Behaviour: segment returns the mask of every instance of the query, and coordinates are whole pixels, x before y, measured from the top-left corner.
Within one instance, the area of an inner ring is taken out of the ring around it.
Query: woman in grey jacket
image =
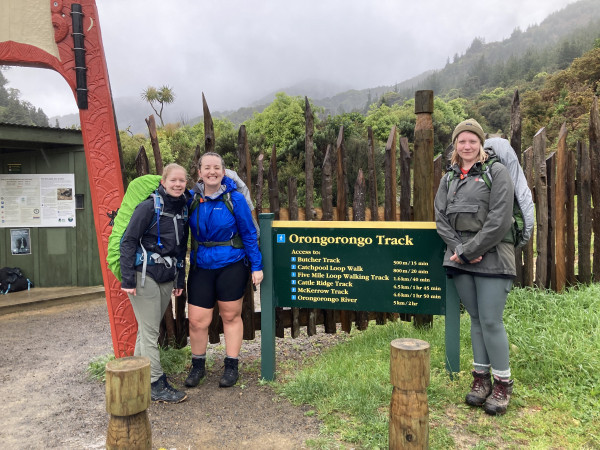
[[[499,162],[489,165],[485,163],[490,156],[483,148],[485,136],[483,129],[474,119],[468,119],[457,126],[453,133],[452,167],[442,179],[435,200],[435,213],[438,233],[447,245],[443,264],[449,277],[453,279],[460,298],[471,318],[471,336],[474,362],[472,387],[465,400],[468,405],[483,406],[486,413],[494,415],[505,413],[512,393],[513,382],[510,378],[508,340],[503,321],[503,310],[515,275],[514,242],[512,238],[512,216],[514,196],[514,187],[507,169]],[[489,170],[489,177],[492,181],[490,188],[482,176],[485,170]]]

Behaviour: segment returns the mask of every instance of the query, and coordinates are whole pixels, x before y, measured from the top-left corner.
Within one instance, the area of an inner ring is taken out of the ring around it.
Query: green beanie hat
[[[452,142],[454,143],[459,134],[465,131],[472,132],[478,136],[482,144],[484,143],[485,139],[485,134],[482,128],[478,122],[473,119],[467,119],[457,125],[453,132],[452,137]]]

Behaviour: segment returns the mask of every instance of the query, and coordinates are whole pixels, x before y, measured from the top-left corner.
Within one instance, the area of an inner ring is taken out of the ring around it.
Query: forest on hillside
[[[36,126],[49,126],[48,118],[41,108],[37,108],[29,102],[20,100],[20,94],[18,90],[8,87],[8,82],[0,69],[0,123],[6,123]]]

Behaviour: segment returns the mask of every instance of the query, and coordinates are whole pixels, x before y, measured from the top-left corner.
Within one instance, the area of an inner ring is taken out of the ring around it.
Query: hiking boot
[[[484,405],[484,409],[487,414],[494,415],[501,415],[505,413],[507,409],[513,389],[514,380],[502,381],[503,380],[494,379],[493,390],[492,394],[487,398]]]
[[[151,384],[151,400],[156,402],[177,403],[181,402],[187,398],[186,392],[175,390],[168,382],[165,374],[163,373],[159,379]]]
[[[482,406],[488,397],[492,392],[492,384],[490,372],[484,373],[479,373],[475,371],[471,371],[474,378],[471,388],[471,391],[466,396],[465,401],[468,405],[475,406]]]
[[[185,386],[190,387],[196,387],[199,383],[201,379],[205,377],[205,366],[206,358],[192,358],[192,366],[190,371],[185,381]]]
[[[238,359],[234,358],[226,357],[224,361],[225,366],[223,375],[219,382],[219,387],[229,387],[234,386],[238,379]]]

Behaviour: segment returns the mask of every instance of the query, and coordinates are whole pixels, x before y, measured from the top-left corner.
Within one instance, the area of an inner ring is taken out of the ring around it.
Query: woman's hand
[[[259,286],[263,279],[263,271],[261,270],[257,271],[252,272],[252,281],[255,286]]]
[[[125,288],[121,288],[124,292],[128,294],[133,294],[131,295],[136,296],[136,288],[130,288],[132,289]]]
[[[464,264],[464,261],[460,258],[456,252],[450,257],[450,260],[456,263],[463,264]],[[470,261],[469,264],[473,264],[478,263],[482,260],[483,256],[480,256]]]
[[[177,289],[173,289],[173,293],[176,297],[182,295],[183,289],[181,288]]]

